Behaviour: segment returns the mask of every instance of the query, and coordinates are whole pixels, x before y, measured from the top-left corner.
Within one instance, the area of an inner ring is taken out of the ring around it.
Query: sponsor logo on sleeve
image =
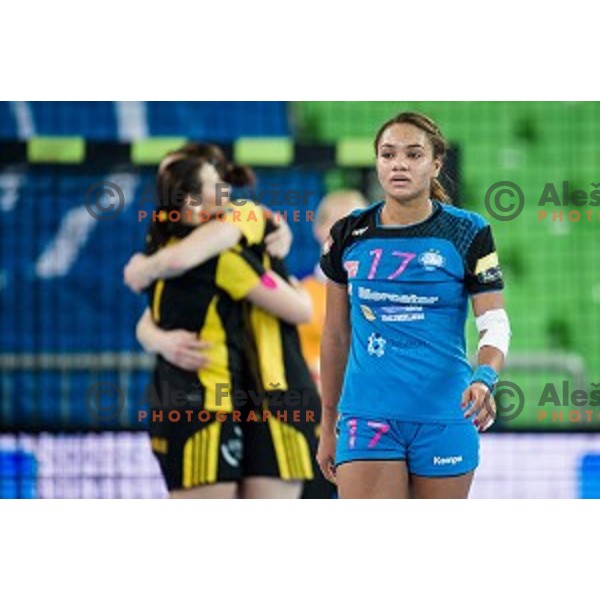
[[[475,274],[479,282],[484,284],[491,283],[502,280],[502,272],[499,264],[498,257],[496,252],[493,252],[479,259],[476,264],[475,270]]]

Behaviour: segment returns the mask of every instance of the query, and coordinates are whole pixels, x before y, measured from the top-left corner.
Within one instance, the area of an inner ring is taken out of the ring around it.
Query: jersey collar
[[[429,199],[432,205],[432,211],[428,217],[421,221],[405,225],[381,225],[381,212],[385,204],[385,201],[381,201],[376,211],[375,216],[376,227],[382,229],[396,229],[405,230],[425,224],[436,218],[442,209],[439,201],[433,199]]]

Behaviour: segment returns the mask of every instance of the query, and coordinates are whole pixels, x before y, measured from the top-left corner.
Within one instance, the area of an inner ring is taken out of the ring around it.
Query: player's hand
[[[283,259],[289,254],[293,240],[293,236],[290,228],[286,221],[282,220],[276,221],[277,228],[264,238],[267,252],[273,257]]]
[[[196,371],[207,366],[210,360],[201,352],[210,348],[210,344],[199,339],[195,333],[185,330],[172,330],[170,331],[164,331],[161,335],[159,354],[168,362],[186,371]]]
[[[125,285],[135,292],[139,293],[150,285],[152,281],[148,276],[146,272],[146,266],[148,259],[143,253],[135,253],[130,259],[124,269],[123,275]]]
[[[464,418],[470,418],[474,416],[473,423],[477,427],[478,431],[482,432],[489,428],[494,422],[496,415],[496,406],[494,398],[488,387],[483,382],[474,382],[464,391],[462,398],[461,407],[464,411]]]
[[[321,432],[316,459],[319,466],[325,478],[329,481],[334,484],[336,483],[335,456],[336,438],[334,431],[326,432],[323,428]]]

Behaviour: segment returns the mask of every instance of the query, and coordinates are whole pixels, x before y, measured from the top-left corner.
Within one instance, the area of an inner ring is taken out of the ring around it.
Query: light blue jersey
[[[428,423],[465,422],[460,405],[462,394],[468,386],[472,373],[465,351],[465,327],[469,295],[503,290],[503,283],[490,227],[480,215],[434,201],[432,214],[424,222],[402,227],[381,226],[380,215],[383,203],[353,213],[335,224],[321,259],[321,267],[328,278],[337,283],[347,285],[352,333],[351,344],[339,408],[341,413],[358,417],[389,419]]]

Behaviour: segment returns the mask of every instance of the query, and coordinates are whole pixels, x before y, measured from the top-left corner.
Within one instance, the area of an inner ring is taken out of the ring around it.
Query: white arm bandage
[[[478,350],[485,346],[491,346],[500,350],[506,359],[508,351],[511,334],[509,319],[504,309],[495,309],[487,311],[476,319],[476,323],[479,333],[485,332],[479,341]]]

